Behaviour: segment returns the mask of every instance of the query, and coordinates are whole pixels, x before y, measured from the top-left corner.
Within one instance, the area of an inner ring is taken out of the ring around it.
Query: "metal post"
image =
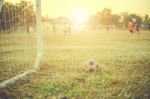
[[[4,1],[5,0],[0,0],[0,13],[2,8]]]
[[[37,65],[40,65],[41,61],[42,63],[43,55],[43,36],[41,26],[42,22],[41,21],[42,17],[41,19],[41,0],[36,0],[36,29],[37,43],[37,57],[36,61],[35,65],[36,63],[35,67],[36,69],[40,69],[41,68]]]

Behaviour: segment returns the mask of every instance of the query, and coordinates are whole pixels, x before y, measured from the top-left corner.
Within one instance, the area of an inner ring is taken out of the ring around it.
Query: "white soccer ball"
[[[85,62],[85,70],[88,72],[94,72],[92,71],[96,72],[98,70],[99,66],[97,62],[93,59],[89,59],[89,60]]]

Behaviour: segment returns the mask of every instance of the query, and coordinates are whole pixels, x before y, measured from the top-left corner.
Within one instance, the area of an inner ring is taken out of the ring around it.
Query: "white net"
[[[36,2],[35,2],[32,0],[5,0],[3,3],[2,8],[0,14],[0,83],[11,78],[23,73],[27,71],[32,69],[35,64],[35,62],[37,54],[37,36],[35,31],[36,23]]]

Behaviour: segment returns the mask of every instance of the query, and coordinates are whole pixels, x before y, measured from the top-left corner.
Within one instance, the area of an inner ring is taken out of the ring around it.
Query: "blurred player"
[[[68,33],[71,34],[71,24],[69,22],[68,29]]]
[[[133,30],[134,26],[132,21],[131,19],[128,23],[128,29],[130,33],[133,33]]]
[[[135,32],[139,33],[139,24],[137,24],[139,23],[135,24]]]
[[[71,34],[71,24],[67,22],[65,23],[64,24],[64,28],[63,26],[64,32],[64,34],[68,36]]]
[[[56,27],[54,23],[52,24],[53,28],[53,33],[56,33]]]

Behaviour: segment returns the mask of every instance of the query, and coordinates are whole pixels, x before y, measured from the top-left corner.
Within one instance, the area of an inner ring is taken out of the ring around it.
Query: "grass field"
[[[127,31],[114,31],[110,32],[102,31],[85,31],[82,33],[73,33],[69,36],[59,33],[54,34],[48,33],[44,33],[44,60],[40,71],[36,74],[30,75],[22,80],[17,82],[13,85],[8,86],[6,89],[9,93],[9,97],[16,99],[61,99],[59,98],[65,96],[71,99],[150,99],[150,31],[143,31],[139,34],[134,34],[130,35]],[[94,58],[99,64],[102,69],[95,73],[87,73],[84,69],[84,62],[90,58]],[[6,75],[12,75],[11,72],[2,72],[12,67],[8,67],[10,63],[6,61],[5,63],[0,63],[0,79],[4,79]],[[15,54],[15,51],[10,51],[9,54],[1,50],[5,47],[2,47],[0,51],[1,55],[0,58]],[[30,50],[24,55],[28,55],[32,59],[29,58],[27,64],[32,64],[34,57],[31,57],[32,56],[34,50]],[[12,45],[12,41],[6,43],[2,43],[0,47],[2,46],[9,47],[7,46]],[[13,68],[16,72],[21,69],[13,67]],[[21,37],[20,39],[20,43],[24,43]],[[27,65],[25,65],[23,67],[25,71]],[[14,64],[19,64],[16,60]],[[11,36],[7,35],[11,38]],[[16,58],[17,61],[17,55]]]
[[[0,82],[4,81],[5,80],[15,76],[22,73],[27,70],[29,70],[33,67],[36,56],[36,38],[35,34],[31,34],[29,35],[26,33],[4,33],[2,34],[1,32],[0,37]]]

